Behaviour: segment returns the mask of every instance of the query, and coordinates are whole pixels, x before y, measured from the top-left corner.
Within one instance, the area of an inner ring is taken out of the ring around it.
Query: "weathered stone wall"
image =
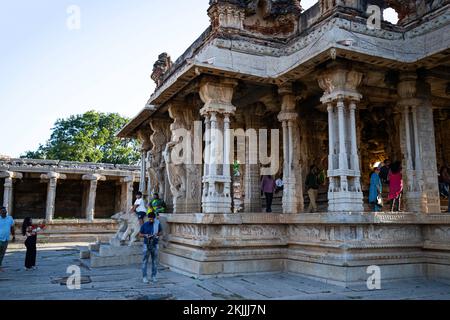
[[[14,185],[13,210],[14,214],[13,213],[14,218],[22,219],[26,217],[29,217],[41,219],[45,218],[47,191],[47,183],[41,183],[41,179],[24,177],[24,179],[15,182]]]
[[[83,219],[85,216],[83,209],[83,195],[84,185],[83,181],[79,180],[59,180],[57,186],[56,190],[55,209],[55,218],[69,219],[70,218],[79,219]]]

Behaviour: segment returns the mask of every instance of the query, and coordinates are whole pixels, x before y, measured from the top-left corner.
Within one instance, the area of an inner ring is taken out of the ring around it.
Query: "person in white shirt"
[[[131,212],[135,212],[137,215],[139,219],[140,225],[143,225],[144,223],[144,219],[147,213],[147,207],[143,198],[143,196],[142,192],[138,192],[136,196],[136,200],[134,203],[133,207],[131,208]]]
[[[280,178],[276,180],[276,193],[277,193],[283,190],[284,186],[284,183],[282,179]]]

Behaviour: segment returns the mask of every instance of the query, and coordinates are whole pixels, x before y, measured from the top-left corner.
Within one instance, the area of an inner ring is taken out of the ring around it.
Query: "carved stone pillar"
[[[4,186],[3,205],[7,210],[8,214],[12,216],[13,215],[12,211],[13,205],[13,179],[22,179],[23,175],[21,173],[15,172],[4,171],[0,172],[0,178],[4,178],[5,179]]]
[[[158,193],[165,202],[167,206],[167,212],[172,212],[173,210],[172,196],[167,176],[166,163],[163,156],[164,151],[168,142],[170,141],[171,137],[170,125],[172,121],[168,118],[152,118],[149,123],[152,130],[152,134],[150,138],[152,145],[149,158],[150,164],[148,169],[151,194],[150,197],[154,193]]]
[[[88,200],[86,208],[86,219],[89,221],[93,221],[95,216],[95,205],[97,189],[98,181],[105,181],[107,177],[97,174],[91,174],[89,175],[83,175],[82,180],[90,181],[89,189]]]
[[[130,177],[125,177],[121,179],[121,208],[122,212],[128,212],[132,206],[133,204],[133,185],[135,180],[133,176],[128,176]]]
[[[41,175],[41,180],[47,180],[48,182],[47,192],[46,211],[46,221],[49,222],[53,221],[54,217],[55,204],[56,194],[57,181],[60,179],[66,179],[66,175],[57,173],[55,172],[49,172],[49,173]]]
[[[357,103],[361,100],[362,95],[358,93],[357,88],[360,84],[362,80],[363,74],[339,65],[334,65],[321,74],[319,78],[319,84],[325,93],[321,100],[327,107],[329,122],[329,167],[328,176],[330,179],[330,183],[328,196],[329,200],[329,212],[353,211],[360,212],[364,211],[363,204],[363,195],[361,185],[361,177],[358,147],[358,141],[356,131],[356,113]]]
[[[150,128],[146,128],[138,131],[137,135],[139,140],[142,142],[141,150],[140,173],[139,191],[143,193],[143,194],[147,194],[147,155],[149,151],[152,147],[152,144],[150,139],[151,131],[150,133]]]
[[[205,135],[207,140],[205,154],[209,156],[209,159],[205,159],[207,166],[203,179],[203,191],[202,201],[203,213],[232,213],[232,200],[231,185],[232,181],[231,172],[231,141],[229,127],[230,129],[230,117],[235,114],[236,108],[232,104],[234,89],[237,85],[237,81],[226,78],[219,79],[211,77],[205,77],[200,84],[200,96],[205,105],[201,110],[201,114],[205,119],[205,124],[210,126],[210,130]]]
[[[284,188],[283,193],[283,213],[301,213],[304,209],[303,186],[303,180],[301,172],[300,155],[300,132],[298,116],[296,109],[296,100],[292,90],[292,85],[288,84],[279,88],[279,93],[282,98],[281,112],[278,116],[278,120],[282,123],[283,147],[284,156],[283,173]]]
[[[407,211],[427,213],[440,213],[440,202],[438,184],[434,125],[433,112],[430,97],[430,86],[423,80],[418,80],[415,72],[401,74],[398,89],[398,94],[400,98],[398,102],[398,110],[402,113],[400,131],[400,140],[403,158],[404,198]]]
[[[201,213],[202,178],[202,161],[201,157],[202,149],[202,126],[199,117],[198,109],[193,104],[186,101],[173,101],[169,107],[169,115],[174,121],[170,127],[172,135],[171,142],[167,145],[166,158],[167,174],[173,197],[174,213]]]
[[[251,145],[258,141],[258,130],[263,128],[263,116],[265,112],[265,107],[261,104],[257,104],[250,107],[246,110],[244,116],[247,136],[246,149],[245,147],[246,157],[244,179],[244,191],[245,195],[244,202],[244,210],[248,213],[262,212],[261,199],[261,190],[260,186],[261,182],[261,170],[258,158],[258,151],[256,146]]]

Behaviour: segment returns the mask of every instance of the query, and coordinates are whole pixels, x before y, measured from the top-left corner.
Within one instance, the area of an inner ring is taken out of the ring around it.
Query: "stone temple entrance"
[[[142,143],[142,160],[141,176],[149,175],[148,193],[158,191],[170,206],[170,213],[162,217],[168,231],[161,258],[163,263],[181,272],[202,277],[256,272],[291,271],[338,283],[361,281],[369,265],[379,265],[388,279],[422,276],[449,278],[450,270],[449,250],[445,244],[450,238],[449,215],[441,213],[438,178],[438,161],[447,161],[446,128],[441,123],[450,107],[448,94],[449,64],[448,40],[444,35],[449,34],[448,1],[431,4],[424,1],[420,7],[403,9],[398,26],[383,22],[379,30],[367,28],[367,1],[346,1],[345,5],[331,1],[321,1],[303,13],[299,1],[270,1],[270,6],[258,6],[258,1],[212,1],[208,13],[212,24],[175,64],[166,53],[160,55],[152,74],[157,86],[146,106],[118,135],[125,138],[138,138]],[[374,164],[388,157],[402,162],[404,186],[404,213],[371,213],[367,205],[368,178]],[[272,175],[283,180],[280,213],[262,214],[260,175]],[[312,164],[325,171],[326,181],[320,193],[322,213],[309,214],[305,185],[306,176]],[[243,188],[243,210],[235,214],[233,196],[235,178],[239,179]],[[242,176],[235,177],[231,166],[238,160],[232,155],[241,156]],[[401,8],[401,1],[378,2],[384,7]],[[238,153],[239,142],[246,147]]]

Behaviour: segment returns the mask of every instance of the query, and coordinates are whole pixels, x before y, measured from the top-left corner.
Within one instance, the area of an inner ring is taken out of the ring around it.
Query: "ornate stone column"
[[[13,205],[13,179],[22,179],[23,175],[21,173],[15,172],[6,171],[2,171],[1,173],[0,171],[0,178],[4,178],[5,179],[4,186],[3,205],[7,210],[9,215],[13,215],[12,211]]]
[[[173,202],[167,175],[166,164],[163,154],[167,144],[170,141],[171,137],[170,125],[172,121],[168,118],[157,118],[155,117],[150,120],[149,124],[152,131],[150,138],[152,144],[152,148],[150,152],[150,164],[148,169],[151,194],[157,192],[167,205],[167,212],[173,212]]]
[[[152,147],[152,144],[150,139],[151,131],[150,133],[150,128],[146,128],[138,131],[137,134],[138,138],[142,143],[141,149],[140,174],[139,191],[143,193],[143,194],[147,194],[147,155],[149,151]]]
[[[48,182],[47,192],[46,211],[46,221],[48,222],[52,222],[54,218],[55,203],[57,182],[60,179],[66,179],[66,175],[55,172],[48,172],[50,173],[40,175],[41,180],[47,180]]]
[[[406,72],[401,74],[398,89],[399,100],[397,105],[398,109],[402,114],[400,129],[400,140],[403,157],[404,201],[407,211],[427,213],[440,213],[440,202],[438,184],[434,124],[432,105],[430,100],[431,92],[429,84],[422,79],[418,79],[416,72]]]
[[[262,212],[261,199],[261,190],[260,186],[261,182],[261,170],[258,158],[258,150],[251,145],[253,143],[252,139],[258,141],[258,133],[259,129],[263,128],[263,116],[265,112],[265,108],[263,104],[258,103],[246,109],[244,115],[246,130],[246,157],[244,179],[244,191],[245,195],[244,202],[244,210],[248,213],[257,213]],[[254,133],[255,137],[251,137]]]
[[[95,214],[95,206],[96,196],[98,181],[105,181],[107,177],[97,174],[91,174],[87,175],[83,175],[82,180],[90,181],[89,189],[88,200],[86,208],[86,218],[87,220],[92,222],[94,220]]]
[[[206,138],[210,137],[210,141],[206,143],[206,147],[205,154],[209,156],[209,159],[205,159],[207,167],[203,179],[204,192],[202,198],[203,213],[232,213],[232,200],[231,185],[232,181],[231,172],[231,141],[230,136],[231,132],[226,130],[230,128],[230,117],[235,114],[236,108],[232,103],[234,89],[237,85],[237,80],[225,78],[204,77],[200,85],[200,96],[205,105],[200,112],[205,119],[205,124],[210,124],[210,133],[206,132]]]
[[[120,182],[122,183],[121,188],[121,210],[124,212],[128,212],[132,206],[133,204],[133,185],[135,181],[134,177],[132,176],[128,176],[130,177],[125,177],[121,178]]]
[[[170,127],[172,135],[171,142],[167,145],[165,158],[166,157],[167,174],[173,196],[174,213],[201,213],[202,181],[202,161],[201,157],[202,149],[202,128],[199,115],[198,110],[192,102],[184,101],[173,101],[169,106],[169,115],[174,121]]]
[[[329,166],[328,175],[330,182],[328,197],[329,199],[329,212],[335,212],[352,211],[360,212],[364,211],[363,202],[363,196],[360,178],[361,180],[360,164],[358,148],[358,141],[356,131],[356,113],[357,103],[361,100],[362,95],[358,93],[357,89],[362,80],[363,74],[341,65],[332,65],[324,72],[319,77],[319,85],[325,92],[321,100],[327,107],[329,122]]]
[[[277,119],[282,123],[283,133],[283,150],[284,154],[283,175],[284,186],[283,195],[283,212],[295,214],[302,212],[304,209],[303,186],[303,181],[301,172],[300,155],[300,132],[298,116],[296,109],[296,101],[295,96],[292,90],[292,84],[287,84],[279,88],[279,93],[282,99],[281,111]]]

